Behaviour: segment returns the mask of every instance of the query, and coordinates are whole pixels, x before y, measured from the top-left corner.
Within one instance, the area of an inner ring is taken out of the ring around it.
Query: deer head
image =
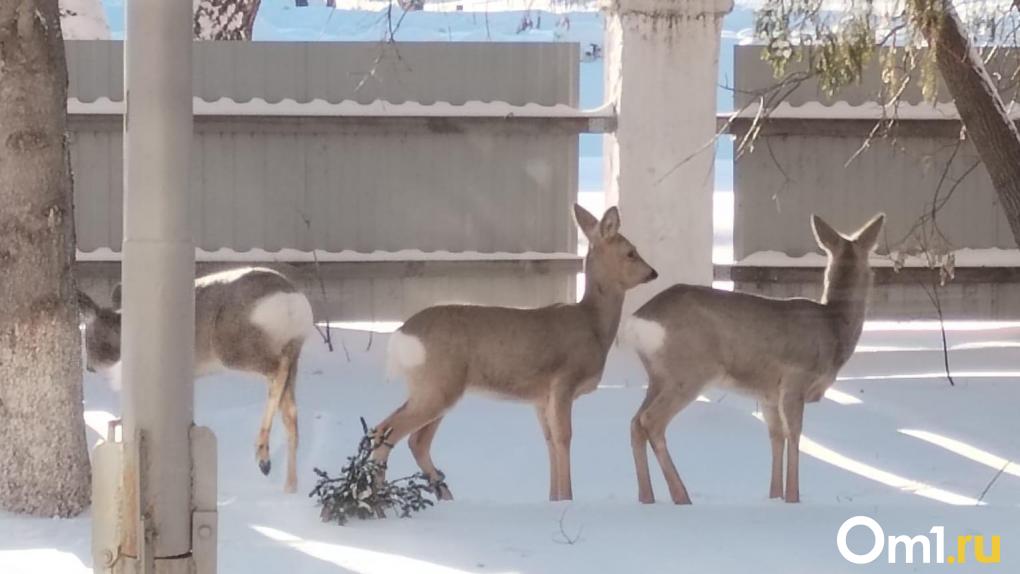
[[[589,249],[585,262],[585,272],[591,276],[596,286],[608,287],[622,292],[657,278],[658,274],[638,253],[634,245],[619,232],[621,223],[618,207],[611,207],[605,213],[601,221],[579,205],[575,204],[574,211],[578,225],[589,241]]]

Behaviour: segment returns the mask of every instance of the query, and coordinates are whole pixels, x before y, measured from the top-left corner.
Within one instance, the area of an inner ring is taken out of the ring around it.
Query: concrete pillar
[[[190,149],[192,137],[192,5],[191,1],[132,0],[126,3],[125,84],[127,106],[124,140],[124,204],[122,357],[124,438],[128,461],[125,468],[125,483],[131,491],[125,513],[129,531],[125,552],[144,561],[143,571],[170,572],[191,571],[192,463],[189,433],[193,424],[194,252],[189,215]]]
[[[733,8],[733,0],[605,0],[606,26],[605,72],[607,98],[615,105],[618,119],[615,132],[606,136],[606,202],[620,205],[624,234],[633,241],[644,258],[658,270],[660,279],[629,294],[627,308],[633,309],[664,288],[675,283],[712,284],[714,145],[718,59],[722,19]]]

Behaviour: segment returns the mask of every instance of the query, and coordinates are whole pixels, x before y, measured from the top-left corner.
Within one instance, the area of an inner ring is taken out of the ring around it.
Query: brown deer
[[[799,446],[805,402],[817,402],[833,383],[838,372],[853,353],[862,330],[872,279],[868,258],[877,243],[885,214],[879,214],[852,236],[846,238],[815,215],[811,219],[817,242],[828,255],[823,294],[819,302],[806,299],[777,299],[681,284],[665,289],[636,311],[621,331],[621,341],[635,347],[650,379],[646,396],[631,424],[631,439],[641,502],[654,502],[646,453],[649,442],[662,469],[674,504],[690,504],[690,498],[667,449],[665,431],[669,422],[709,384],[722,385],[754,396],[761,402],[771,441],[772,459],[770,497],[799,502]],[[784,445],[787,457],[785,491],[783,487],[783,465]]]
[[[199,277],[195,283],[195,378],[226,369],[255,373],[265,376],[270,386],[256,445],[256,460],[262,473],[268,475],[271,468],[268,443],[273,418],[279,408],[288,436],[288,466],[284,491],[296,491],[296,455],[298,444],[298,425],[295,393],[297,366],[303,343],[313,328],[312,310],[308,300],[291,281],[276,271],[264,268],[239,268]],[[79,292],[79,305],[85,321],[86,366],[90,371],[115,369],[120,360],[120,302],[119,285],[113,290],[113,308],[100,307],[86,294]]]
[[[433,484],[439,499],[452,499],[452,495],[431,458],[430,446],[444,414],[470,389],[491,392],[503,398],[528,402],[535,406],[550,454],[550,500],[572,499],[570,469],[571,411],[573,400],[596,389],[620,321],[625,291],[656,278],[658,273],[639,256],[634,246],[619,232],[620,218],[617,208],[608,209],[601,221],[576,204],[574,210],[578,225],[588,239],[589,248],[585,261],[585,293],[581,302],[530,309],[461,305],[445,305],[428,308],[412,316],[390,339],[387,356],[391,375],[407,377],[409,395],[407,401],[376,427],[377,446],[372,458],[384,465],[394,445],[409,434],[408,444],[418,465]]]

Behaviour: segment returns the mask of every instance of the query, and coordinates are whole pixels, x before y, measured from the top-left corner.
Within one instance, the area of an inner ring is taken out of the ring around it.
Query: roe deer
[[[822,299],[818,302],[806,299],[777,299],[681,284],[667,288],[638,309],[621,330],[621,341],[636,348],[650,380],[646,396],[631,424],[631,439],[641,502],[654,502],[646,449],[649,442],[662,470],[674,504],[690,504],[690,498],[667,449],[665,431],[669,422],[709,384],[726,386],[754,396],[762,403],[772,448],[771,498],[784,498],[788,502],[799,502],[799,443],[805,402],[818,402],[855,349],[862,328],[873,276],[867,258],[875,246],[885,218],[880,213],[851,237],[844,237],[815,215],[812,219],[815,238],[828,256]],[[787,460],[785,494],[782,464],[785,443]]]
[[[412,316],[390,339],[387,356],[391,374],[407,378],[409,396],[406,402],[375,428],[378,443],[372,458],[384,465],[393,446],[406,436],[416,462],[431,482],[439,499],[453,499],[442,474],[431,461],[430,446],[443,416],[468,389],[487,391],[504,398],[529,402],[535,405],[550,455],[550,500],[568,500],[572,498],[570,471],[571,410],[574,399],[596,389],[620,321],[625,291],[656,278],[658,273],[639,256],[634,247],[620,232],[619,210],[610,207],[601,221],[576,204],[574,210],[577,223],[590,242],[585,262],[585,293],[581,302],[530,309],[464,305],[445,305],[428,308]]]
[[[303,343],[313,327],[312,311],[309,301],[292,282],[276,271],[264,268],[239,268],[203,276],[195,280],[195,378],[221,370],[228,369],[262,374],[269,382],[269,391],[256,444],[256,460],[263,474],[268,475],[271,468],[268,443],[273,418],[279,408],[288,436],[288,463],[285,492],[296,491],[296,453],[298,445],[297,411],[295,392],[297,366]],[[114,308],[101,307],[85,294],[79,291],[79,304],[85,320],[86,366],[91,371],[113,369],[120,360],[120,300],[118,287],[113,291]]]

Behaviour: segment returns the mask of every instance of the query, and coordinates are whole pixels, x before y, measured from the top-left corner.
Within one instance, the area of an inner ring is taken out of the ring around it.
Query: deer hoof
[[[271,469],[271,460],[259,460],[258,463],[259,468],[263,475],[269,476]]]
[[[450,490],[445,484],[442,484],[437,487],[436,491],[437,499],[444,501],[452,501],[454,498]]]

